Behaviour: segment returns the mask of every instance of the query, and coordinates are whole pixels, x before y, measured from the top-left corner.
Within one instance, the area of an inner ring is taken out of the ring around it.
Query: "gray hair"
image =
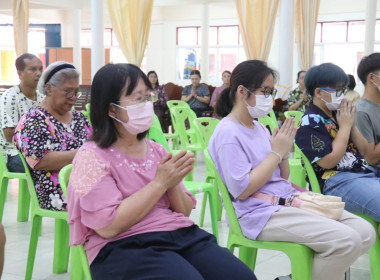
[[[55,87],[58,87],[64,84],[67,80],[75,78],[79,78],[80,74],[78,70],[73,68],[67,68],[59,71],[53,75],[50,79],[48,83]],[[45,95],[47,94],[46,90],[46,86],[45,82],[51,71],[55,69],[58,66],[64,64],[70,64],[70,63],[63,61],[56,61],[48,66],[41,76],[41,77],[38,84],[38,88],[39,92],[44,94]]]

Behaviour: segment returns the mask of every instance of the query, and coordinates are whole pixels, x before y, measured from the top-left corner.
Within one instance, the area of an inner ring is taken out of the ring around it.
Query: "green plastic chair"
[[[9,179],[18,179],[19,181],[18,209],[17,218],[17,222],[23,222],[28,221],[30,204],[30,197],[27,184],[27,180],[26,173],[10,172],[7,167],[4,157],[8,156],[4,152],[2,147],[0,147],[0,153],[1,151],[0,160],[0,181],[1,179],[0,188],[0,221],[1,223],[4,211],[5,202],[6,202]]]
[[[162,130],[162,128],[158,118],[155,114],[153,117],[153,123],[148,132],[148,133],[147,137],[152,140],[164,146],[167,151],[170,152],[170,148],[167,142],[167,140]]]
[[[369,252],[370,258],[370,262],[371,280],[380,280],[380,268],[379,264],[380,258],[380,238],[378,230],[380,224],[369,216],[358,212],[353,212],[353,214],[357,215],[369,222],[374,228],[376,232],[376,239],[374,244]],[[312,191],[316,193],[321,193],[320,185],[316,176],[313,168],[309,160],[304,153],[300,150],[298,146],[295,145],[295,148],[302,158],[303,164],[304,164],[309,181],[310,186]]]
[[[87,256],[85,251],[83,245],[79,245],[71,248],[71,266],[70,279],[73,280],[84,280],[82,279],[92,280],[90,269],[88,262]],[[71,171],[72,169],[72,163],[62,168],[59,174],[59,179],[60,185],[67,200],[68,197],[67,194],[67,188]]]
[[[299,127],[301,123],[301,118],[303,114],[303,112],[299,111],[287,111],[283,113],[286,118],[290,118],[292,117],[294,118],[295,126],[295,127]]]
[[[249,266],[254,271],[256,262],[257,252],[258,249],[264,249],[280,251],[286,254],[289,258],[291,262],[292,278],[294,280],[311,280],[312,272],[313,251],[308,246],[290,242],[282,242],[262,241],[249,239],[244,236],[241,230],[229,193],[217,170],[213,161],[207,149],[204,150],[205,158],[214,169],[219,189],[221,193],[225,209],[227,213],[229,225],[230,227],[227,244],[227,248],[233,253],[235,247],[239,248],[239,259]]]
[[[200,140],[202,151],[207,148],[210,139],[219,121],[218,119],[210,117],[202,117],[200,118],[196,118],[193,122],[195,129],[198,133],[198,137]],[[217,197],[219,197],[219,194],[217,186],[215,182],[215,176],[212,167],[208,166],[206,161],[206,182],[214,184],[214,189]],[[203,198],[200,219],[200,223],[199,221],[200,226],[203,226],[204,219],[204,215],[207,199],[207,194],[206,192]],[[221,220],[222,209],[222,205],[220,199],[217,199],[218,222]]]
[[[210,215],[212,228],[213,233],[217,239],[219,239],[218,230],[218,225],[217,223],[218,219],[217,206],[218,198],[218,194],[215,190],[214,185],[208,182],[201,182],[193,181],[191,176],[191,180],[186,179],[183,181],[184,185],[188,191],[194,195],[198,193],[204,193],[205,199],[209,198]],[[152,126],[148,134],[148,138],[152,137],[151,139],[158,143],[159,143],[165,147],[168,147],[168,145],[161,129],[161,125],[159,128],[156,125],[151,134]],[[203,226],[205,207],[206,201],[202,205],[200,221],[201,226]],[[167,150],[174,154],[178,153],[178,150],[171,150],[173,151]]]
[[[22,160],[25,170],[27,182],[31,198],[31,214],[32,226],[29,247],[25,279],[28,280],[32,279],[32,276],[37,248],[38,240],[41,231],[42,219],[44,217],[55,219],[55,235],[54,248],[53,271],[55,273],[63,273],[67,272],[68,263],[70,250],[69,245],[69,228],[67,222],[68,216],[66,211],[55,211],[43,209],[40,207],[34,184],[30,172],[29,167],[25,160],[24,156],[19,152],[18,152]]]
[[[169,100],[168,102],[167,100],[167,105],[169,109],[169,110],[174,107],[178,107],[177,106],[190,108],[190,107],[187,102],[186,102],[179,100]]]
[[[86,110],[81,111],[81,112],[88,120],[91,125],[90,116],[90,103],[87,103],[85,106]]]
[[[258,118],[258,122],[259,122],[264,125],[264,126],[269,128],[270,132],[273,133],[276,127],[278,127],[278,122],[271,117],[269,116],[265,116],[261,118]]]

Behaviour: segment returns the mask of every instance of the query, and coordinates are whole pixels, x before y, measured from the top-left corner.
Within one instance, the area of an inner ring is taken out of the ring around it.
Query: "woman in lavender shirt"
[[[243,234],[252,239],[271,241],[283,241],[294,242],[308,246],[315,252],[313,263],[312,280],[342,279],[345,272],[360,255],[368,251],[374,242],[375,234],[374,229],[364,220],[345,211],[339,221],[316,215],[298,208],[275,205],[265,201],[262,197],[278,196],[288,198],[296,191],[287,179],[289,175],[289,167],[287,156],[292,146],[296,132],[293,119],[287,119],[281,128],[275,130],[272,136],[256,119],[269,113],[273,106],[272,97],[277,76],[276,72],[267,66],[264,61],[250,60],[241,63],[235,68],[231,76],[230,87],[223,91],[217,103],[216,110],[219,116],[224,117],[216,128],[209,144],[209,150],[218,170],[230,193]],[[292,279],[283,277],[280,279]]]

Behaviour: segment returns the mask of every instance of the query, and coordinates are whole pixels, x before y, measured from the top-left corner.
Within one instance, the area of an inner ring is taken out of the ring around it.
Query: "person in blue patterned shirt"
[[[345,210],[354,211],[368,215],[380,223],[380,205],[377,200],[380,195],[380,178],[376,176],[374,169],[366,164],[364,157],[367,152],[368,143],[362,135],[355,124],[356,108],[350,101],[343,98],[347,90],[348,77],[340,67],[330,63],[312,67],[305,76],[305,86],[313,98],[313,102],[303,116],[301,126],[297,132],[295,142],[311,162],[320,184],[323,194],[339,196],[345,203]]]

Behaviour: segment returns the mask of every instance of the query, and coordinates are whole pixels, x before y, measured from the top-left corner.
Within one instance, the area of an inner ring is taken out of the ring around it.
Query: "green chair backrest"
[[[189,108],[177,106],[177,107],[170,108],[170,111],[172,115],[173,125],[175,130],[178,134],[181,144],[181,149],[186,149],[186,147],[192,144],[193,145],[199,141],[196,136],[194,126],[194,120],[197,118],[195,112]],[[186,121],[187,119],[190,127],[188,130],[186,127]],[[191,136],[191,140],[188,132],[189,130],[192,132]]]
[[[204,151],[205,160],[208,166],[209,166],[213,168],[217,184],[222,197],[223,204],[227,214],[228,220],[230,227],[230,231],[237,236],[243,238],[245,238],[241,230],[241,228],[237,218],[235,210],[232,203],[230,195],[227,188],[224,183],[219,174],[218,170],[217,170],[214,162],[209,153],[208,149],[207,147]]]
[[[61,169],[59,173],[59,182],[66,199],[67,199],[67,188],[71,171],[72,171],[72,164],[68,164]]]
[[[219,122],[219,120],[215,118],[209,117],[200,117],[202,118],[197,118],[193,120],[193,123],[195,128],[198,133],[198,137],[200,140],[202,148],[203,149],[207,148],[208,146],[209,141],[215,129],[215,128]]]
[[[272,134],[277,126],[278,128],[278,124],[276,120],[275,120],[269,116],[265,116],[263,117],[258,119],[258,121],[266,127],[269,127],[270,131],[271,131]]]
[[[277,119],[273,109],[272,109],[269,114],[270,119],[271,117],[277,124]]]
[[[303,114],[303,112],[299,111],[287,111],[283,113],[286,118],[290,118],[292,117],[294,118],[295,126],[295,127],[299,127],[302,121],[301,118]]]
[[[160,144],[169,152],[170,152],[170,148],[168,144],[164,134],[162,130],[161,125],[157,116],[155,114],[153,118],[153,123],[148,132],[148,133],[147,137],[152,140]]]
[[[314,170],[309,160],[306,156],[296,144],[294,144],[295,152],[296,154],[300,155],[306,170],[307,176],[308,177],[311,190],[316,193],[321,193],[321,191],[318,179],[317,178]]]
[[[175,107],[179,106],[190,108],[189,104],[186,102],[179,100],[169,100],[168,102],[167,100],[167,105],[169,109]]]

